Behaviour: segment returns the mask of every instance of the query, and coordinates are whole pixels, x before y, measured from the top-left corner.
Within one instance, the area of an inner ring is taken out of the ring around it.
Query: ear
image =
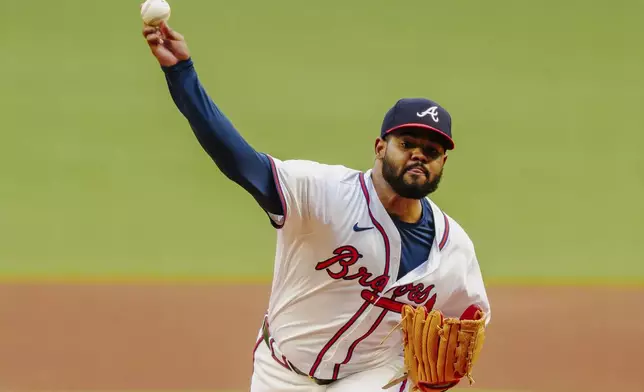
[[[383,139],[381,138],[377,138],[375,142],[375,152],[376,158],[380,159],[384,158],[384,157],[386,150],[386,146],[387,142]]]

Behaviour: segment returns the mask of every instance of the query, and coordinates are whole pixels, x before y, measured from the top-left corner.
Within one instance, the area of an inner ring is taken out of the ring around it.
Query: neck
[[[381,171],[377,170],[372,170],[372,180],[379,199],[388,213],[400,220],[407,223],[415,223],[422,217],[422,205],[420,200],[404,198],[400,196],[393,190],[389,184],[383,177]]]

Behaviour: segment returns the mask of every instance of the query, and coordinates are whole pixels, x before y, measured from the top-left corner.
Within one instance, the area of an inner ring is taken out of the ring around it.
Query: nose
[[[415,161],[428,162],[428,157],[426,156],[421,148],[414,148],[416,149],[412,150],[411,160]]]

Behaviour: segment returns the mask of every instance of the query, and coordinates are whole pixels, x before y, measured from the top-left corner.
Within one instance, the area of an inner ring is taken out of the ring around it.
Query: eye
[[[409,147],[409,143],[405,141],[401,141],[401,143],[400,144],[403,149],[405,149]]]
[[[425,155],[431,158],[434,159],[438,158],[441,154],[438,150],[432,147],[429,147],[425,149]]]

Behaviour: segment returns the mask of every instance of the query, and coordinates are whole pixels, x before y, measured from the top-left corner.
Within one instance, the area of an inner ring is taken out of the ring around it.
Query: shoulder
[[[465,247],[468,251],[474,252],[474,245],[473,241],[469,235],[460,223],[455,219],[448,214],[444,213],[450,225],[451,235],[454,239],[457,246]]]
[[[434,212],[435,218],[437,220],[436,225],[441,225],[442,231],[447,237],[446,240],[446,247],[451,248],[451,250],[461,251],[466,253],[469,255],[474,255],[475,251],[475,246],[472,239],[466,230],[457,220],[436,204],[433,200],[429,200],[431,206]],[[439,218],[442,222],[438,222]]]
[[[358,176],[361,171],[337,164],[329,164],[321,163],[316,161],[300,159],[293,159],[283,160],[269,156],[275,171],[279,174],[294,178],[298,178],[307,179],[313,181],[344,181]]]

